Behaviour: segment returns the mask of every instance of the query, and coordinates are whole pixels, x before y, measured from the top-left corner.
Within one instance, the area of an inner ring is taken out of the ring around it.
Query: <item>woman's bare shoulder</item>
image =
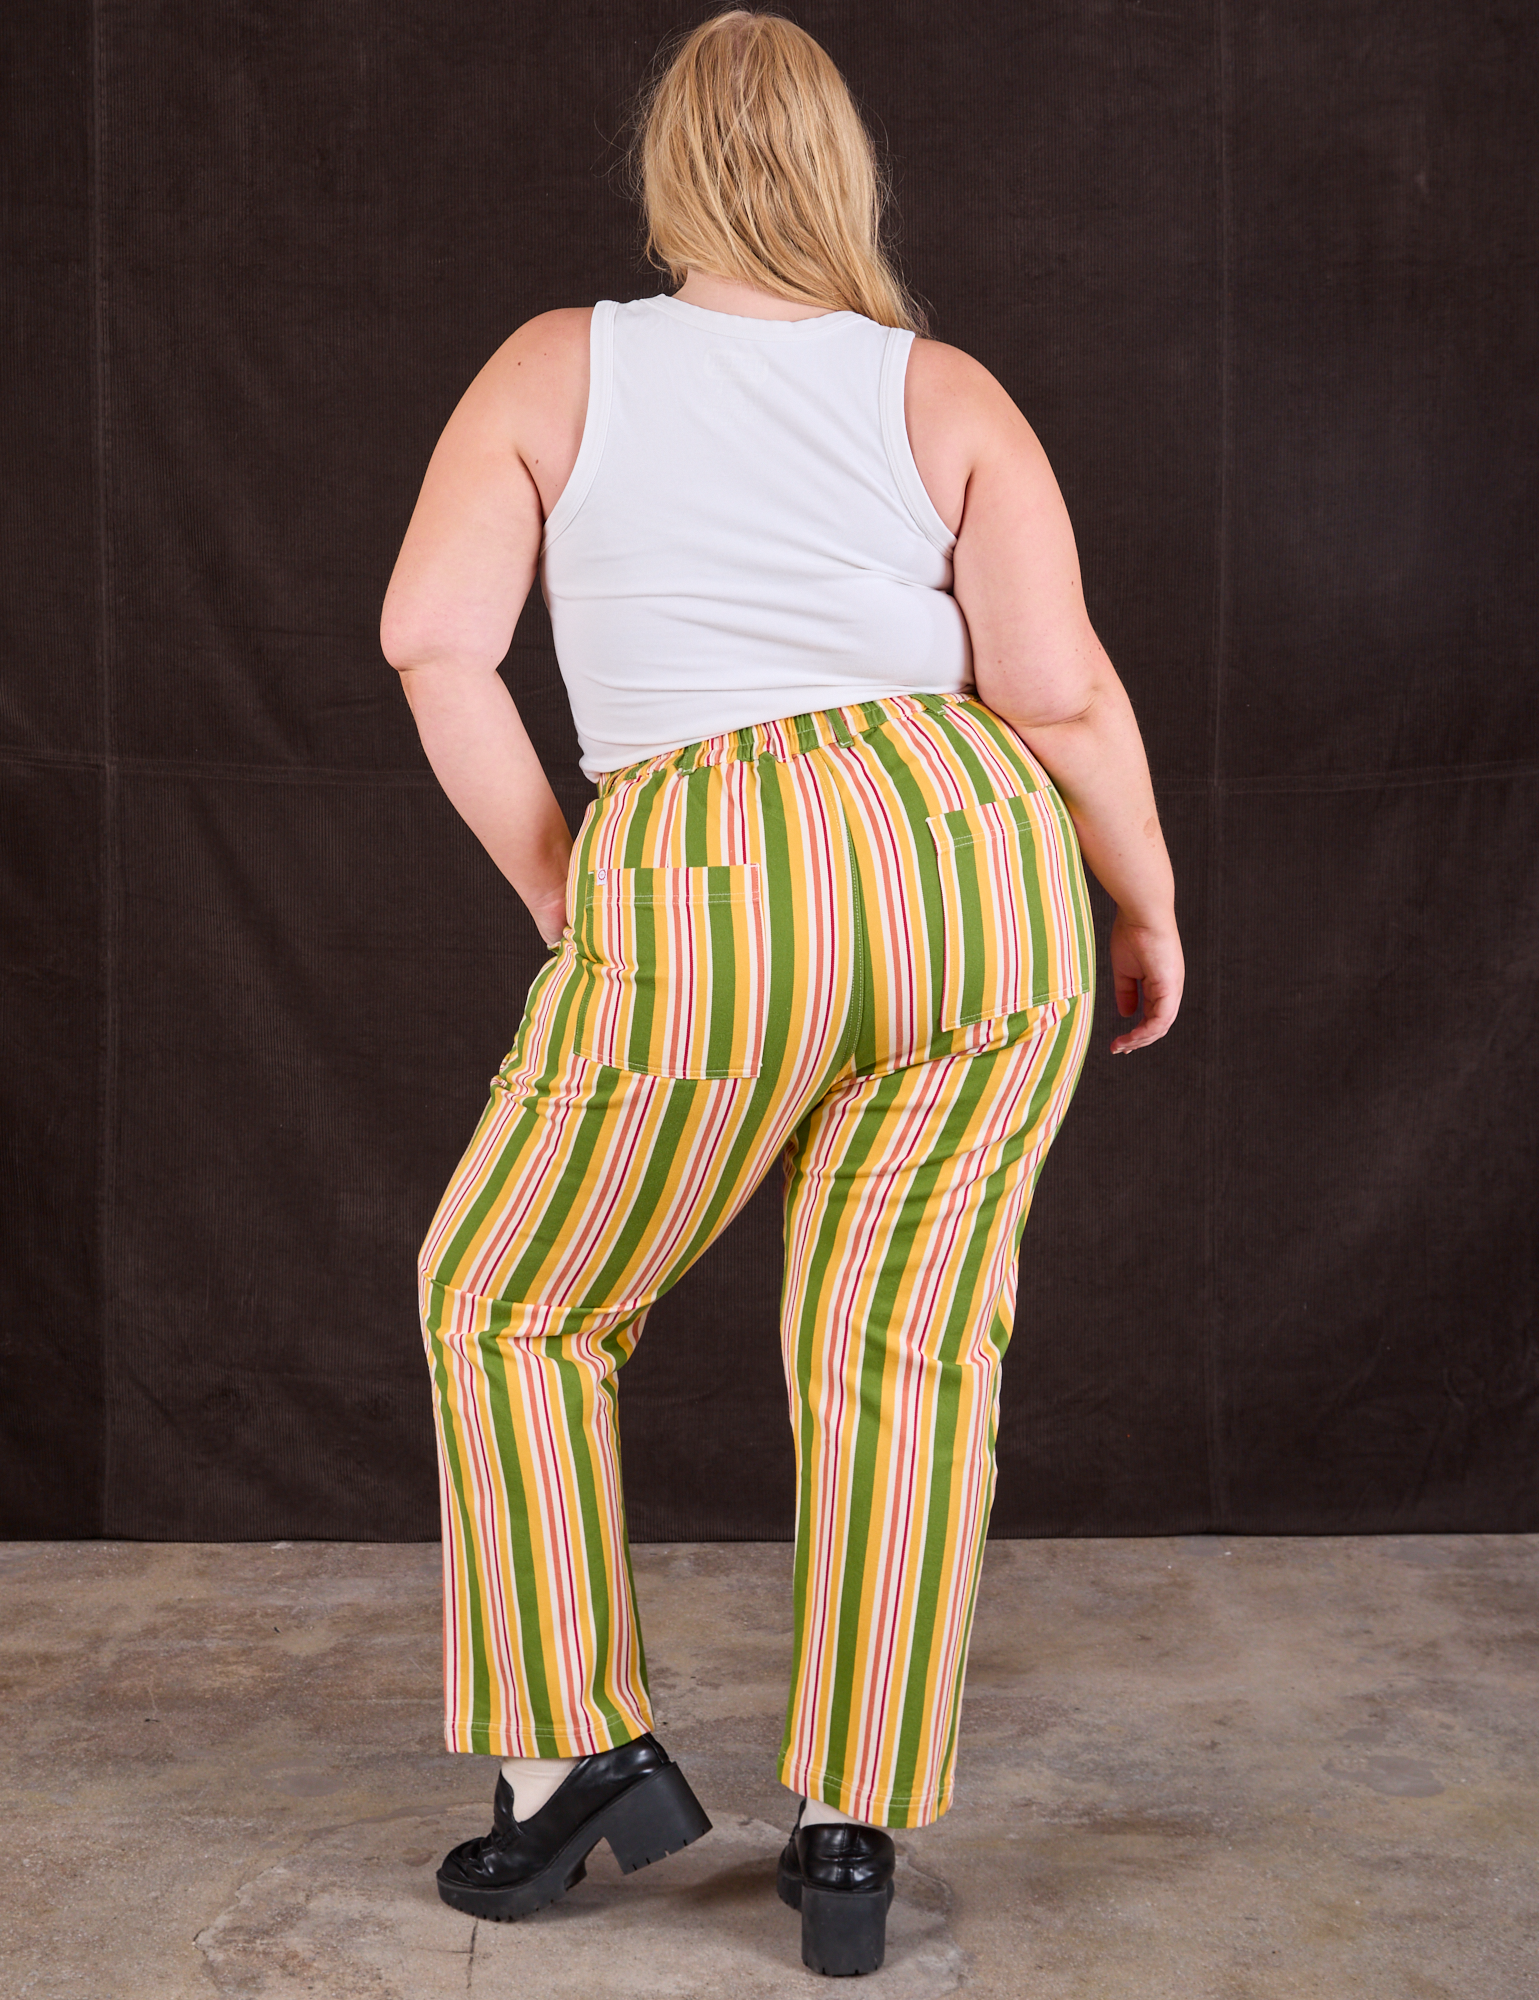
[[[476,379],[479,386],[500,402],[518,405],[555,401],[564,405],[575,392],[586,399],[590,330],[593,308],[560,308],[537,315],[517,328],[492,355]]]
[[[968,395],[987,394],[990,388],[1002,394],[997,381],[980,362],[960,348],[921,334],[916,334],[912,344],[908,368],[910,380],[941,393]]]
[[[923,421],[944,424],[982,442],[998,439],[1002,433],[1031,428],[1008,392],[982,363],[960,348],[925,337],[914,338],[907,371],[906,402],[911,425],[916,415]]]
[[[905,383],[905,418],[916,467],[938,513],[954,534],[959,530],[970,483],[980,467],[1003,456],[1019,459],[1041,458],[1041,450],[1024,417],[997,379],[976,359],[957,347],[925,338],[913,340]]]
[[[574,464],[583,434],[588,396],[590,307],[544,312],[519,327],[492,355],[466,392],[449,426],[471,449],[496,455],[510,450],[521,459],[537,484],[543,509],[548,516]]]
[[[499,354],[556,354],[568,352],[575,348],[586,350],[594,308],[590,306],[553,309],[537,315],[517,328],[499,350]]]

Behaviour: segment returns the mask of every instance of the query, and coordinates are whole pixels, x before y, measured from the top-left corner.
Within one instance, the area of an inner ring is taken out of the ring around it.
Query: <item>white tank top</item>
[[[663,296],[622,304],[599,302],[592,317],[590,390],[581,447],[569,480],[546,524],[540,573],[588,777],[746,725],[903,693],[960,691],[972,678],[966,623],[950,591],[953,537],[929,500],[911,453],[904,415],[904,377],[913,335],[846,311],[791,322],[730,316]]]

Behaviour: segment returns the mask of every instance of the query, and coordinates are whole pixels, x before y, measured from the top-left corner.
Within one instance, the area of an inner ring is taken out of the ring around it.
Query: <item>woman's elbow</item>
[[[490,657],[490,646],[482,639],[458,629],[449,622],[426,615],[421,608],[387,597],[380,621],[380,647],[386,661],[401,675],[442,667],[458,672],[475,671],[486,663],[494,671],[502,654]]]
[[[978,675],[979,698],[1020,732],[1054,729],[1091,722],[1108,691],[1100,677],[1090,673],[1037,674]]]
[[[428,663],[436,649],[429,623],[407,594],[393,589],[387,593],[381,612],[379,632],[381,650],[386,661],[400,673]]]

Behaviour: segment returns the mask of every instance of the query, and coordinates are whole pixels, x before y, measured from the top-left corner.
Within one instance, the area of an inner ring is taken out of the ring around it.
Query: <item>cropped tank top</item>
[[[590,394],[574,471],[546,522],[540,577],[589,778],[714,735],[803,713],[908,693],[957,693],[972,679],[966,623],[950,591],[953,537],[931,503],[911,454],[904,414],[904,377],[913,336],[848,311],[788,322],[725,315],[663,296],[623,304],[601,301],[592,312]]]

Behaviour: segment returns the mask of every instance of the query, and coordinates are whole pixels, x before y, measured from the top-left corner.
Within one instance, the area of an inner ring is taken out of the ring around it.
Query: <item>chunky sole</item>
[[[881,1889],[858,1892],[829,1890],[808,1886],[799,1873],[790,1872],[782,1863],[777,1872],[777,1891],[782,1901],[802,1914],[802,1963],[815,1972],[829,1976],[851,1976],[877,1971],[884,1962],[886,1917],[894,1896],[895,1885],[890,1881]]]
[[[463,1913],[492,1921],[513,1921],[554,1902],[585,1877],[587,1856],[600,1841],[607,1841],[622,1872],[629,1873],[682,1849],[710,1830],[710,1822],[677,1766],[669,1765],[640,1780],[586,1821],[554,1855],[546,1867],[523,1883],[500,1889],[478,1889],[437,1881],[441,1900]]]

